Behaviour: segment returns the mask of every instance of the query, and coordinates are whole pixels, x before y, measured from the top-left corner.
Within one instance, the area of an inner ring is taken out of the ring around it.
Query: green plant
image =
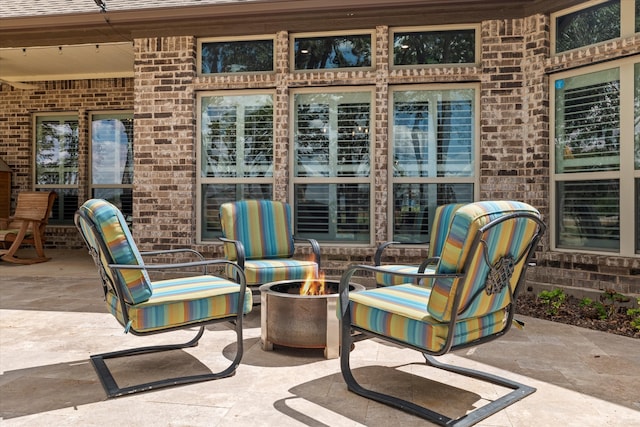
[[[547,313],[551,315],[557,315],[561,306],[565,301],[567,296],[562,289],[555,289],[551,291],[542,290],[538,295],[538,299],[544,303],[548,305]]]
[[[631,316],[632,318],[630,321],[631,325],[636,329],[640,330],[640,298],[638,298],[637,301],[639,307],[627,309],[627,315]]]
[[[601,320],[606,320],[609,314],[608,311],[602,303],[598,301],[595,301],[585,296],[579,303],[580,307],[591,308],[595,310],[597,317]]]
[[[616,311],[621,303],[626,303],[630,301],[630,298],[612,289],[606,289],[600,296],[600,301],[606,310],[606,316],[602,319],[605,319],[615,314]]]

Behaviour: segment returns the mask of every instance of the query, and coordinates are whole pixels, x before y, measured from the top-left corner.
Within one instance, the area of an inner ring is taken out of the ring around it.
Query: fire
[[[300,289],[300,295],[325,295],[325,277],[323,272],[320,272],[318,279],[314,278],[312,274],[307,275],[303,284]]]

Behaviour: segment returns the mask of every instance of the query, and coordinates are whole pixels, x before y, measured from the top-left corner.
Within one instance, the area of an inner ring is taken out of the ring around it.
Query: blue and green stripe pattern
[[[164,280],[152,281],[144,269],[127,269],[121,270],[109,268],[107,259],[100,249],[97,239],[102,239],[114,263],[144,266],[143,261],[121,212],[109,202],[99,199],[91,199],[83,204],[81,209],[95,225],[96,233],[91,232],[88,221],[79,216],[80,228],[89,245],[99,253],[104,270],[114,284],[122,284],[118,288],[123,294],[125,308],[113,289],[108,289],[105,297],[107,308],[128,331],[129,327],[136,332],[146,332],[182,326],[198,322],[228,317],[236,314],[239,295],[240,285],[223,278],[211,275],[193,276]],[[250,312],[252,307],[252,296],[250,290],[245,290],[244,313]],[[129,322],[126,322],[122,310],[126,310]]]
[[[92,199],[85,202],[80,208],[93,222],[96,226],[96,231],[105,243],[114,264],[143,265],[142,259],[124,218],[119,209],[107,201],[100,199]],[[114,283],[119,282],[123,284],[122,290],[124,299],[127,303],[134,304],[147,301],[152,293],[149,278],[145,270],[132,269],[111,271],[106,265],[106,260],[103,256],[102,261],[106,271]],[[97,243],[88,228],[88,224],[81,223],[83,234],[89,238],[89,243],[100,253]]]
[[[484,201],[466,205],[459,209],[455,216],[437,268],[437,273],[462,273],[467,258],[472,258],[463,280],[444,279],[440,278],[434,280],[428,306],[429,313],[440,321],[447,321],[451,318],[454,296],[458,286],[463,286],[457,318],[463,319],[472,318],[482,313],[487,313],[499,310],[511,303],[507,289],[490,295],[483,291],[491,266],[486,263],[481,244],[474,253],[470,253],[473,240],[479,229],[493,220],[508,214],[519,213],[530,213],[539,217],[539,212],[528,204],[516,201]],[[488,258],[492,265],[505,256],[509,255],[517,260],[525,251],[538,229],[537,223],[531,219],[520,217],[500,224],[490,229],[482,238],[488,243]],[[525,257],[515,266],[510,283],[511,291],[515,289],[526,261]]]
[[[245,258],[244,269],[247,285],[254,285],[283,280],[302,280],[308,277],[318,277],[318,265],[314,260],[293,259],[294,251],[293,234],[290,205],[284,202],[268,200],[244,200],[222,204],[220,210],[223,237],[238,241],[243,245],[245,252]],[[225,256],[231,260],[237,260],[235,245],[226,242],[224,246]],[[232,278],[233,270],[229,266],[225,273]]]
[[[140,332],[147,332],[177,326],[182,326],[201,321],[224,318],[236,314],[239,295],[239,285],[217,276],[204,275],[190,277],[157,281],[152,282],[153,293],[147,301],[134,305],[126,305],[131,329]],[[106,302],[108,308],[121,324],[126,327],[119,300],[113,292],[108,292]],[[245,293],[244,308],[244,314],[250,313],[252,306],[252,297],[251,292],[248,288]]]
[[[427,258],[440,257],[440,255],[455,213],[463,204],[459,204],[449,204],[437,206],[434,215],[434,217],[430,232],[430,240]],[[379,286],[391,286],[413,282],[410,278],[390,274],[382,272],[377,272],[375,276],[376,282]],[[418,273],[418,265],[387,264],[379,267],[385,270],[397,272],[414,273]],[[426,272],[434,270],[427,269]]]
[[[351,313],[351,323],[355,326],[434,352],[440,351],[445,343],[449,328],[449,324],[440,322],[429,314],[425,309],[429,301],[431,289],[411,284],[405,284],[396,286],[378,288],[349,294]],[[460,344],[499,332],[504,329],[506,314],[503,309],[480,317],[467,319],[456,323],[454,332],[453,345]]]
[[[450,328],[454,327],[452,346],[471,342],[477,339],[498,333],[505,329],[508,316],[506,308],[512,302],[510,298],[521,276],[526,258],[525,253],[538,230],[538,223],[529,217],[514,217],[494,225],[484,232],[482,239],[486,242],[489,265],[485,260],[484,245],[479,245],[472,251],[472,243],[480,228],[494,220],[513,213],[530,213],[539,218],[539,212],[527,204],[514,201],[488,201],[468,204],[459,208],[455,214],[436,269],[436,273],[455,273],[464,275],[454,278],[435,278],[423,281],[418,285],[408,283],[349,293],[351,321],[354,326],[367,330],[434,352],[443,350]],[[504,257],[520,258],[506,287],[494,293],[486,293],[485,286],[491,266]],[[451,323],[454,300],[459,286],[461,296],[455,323]]]

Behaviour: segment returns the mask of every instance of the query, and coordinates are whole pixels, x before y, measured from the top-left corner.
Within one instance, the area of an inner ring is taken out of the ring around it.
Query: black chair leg
[[[460,427],[471,426],[511,405],[536,391],[535,388],[501,377],[492,374],[442,363],[435,360],[433,356],[424,354],[427,364],[433,367],[502,386],[514,390],[509,393],[471,412],[456,419],[451,418],[427,408],[397,397],[364,388],[356,380],[351,370],[349,360],[352,341],[347,333],[343,330],[340,356],[342,374],[348,389],[362,396],[415,415],[441,426],[456,426]]]
[[[129,394],[167,387],[200,382],[228,377],[234,375],[236,369],[239,364],[243,354],[242,339],[242,322],[236,322],[235,326],[237,337],[237,350],[235,358],[229,366],[220,372],[171,378],[125,387],[119,387],[105,361],[109,359],[166,351],[175,350],[197,346],[199,340],[202,336],[206,327],[201,325],[196,336],[186,343],[141,347],[106,353],[91,355],[90,359],[99,377],[108,398],[117,397]]]

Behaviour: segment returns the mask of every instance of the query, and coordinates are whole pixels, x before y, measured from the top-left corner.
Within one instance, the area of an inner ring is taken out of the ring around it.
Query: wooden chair
[[[18,193],[17,205],[13,216],[6,218],[0,218],[0,242],[4,248],[0,250],[0,259],[9,262],[21,264],[30,264],[48,261],[50,259],[44,255],[45,230],[57,195],[54,191],[34,191],[32,192],[22,192]],[[14,255],[22,245],[33,245],[38,256],[34,258],[19,258]]]
[[[341,320],[341,370],[349,390],[365,397],[408,412],[443,426],[470,426],[535,392],[535,388],[492,374],[439,362],[434,358],[455,350],[483,344],[503,336],[511,327],[518,293],[524,282],[527,267],[545,228],[538,211],[525,203],[513,201],[486,201],[467,204],[456,211],[435,271],[423,273],[393,272],[411,279],[412,283],[380,287],[359,292],[349,292],[349,284],[354,273],[358,271],[381,272],[377,266],[356,265],[349,268],[342,275],[340,284],[339,309]],[[372,388],[365,388],[355,378],[359,375],[350,368],[350,355],[358,353],[358,347],[351,351],[357,334],[359,338],[372,336],[399,346],[416,350],[423,354],[427,365],[501,386],[513,390],[488,403],[454,418],[420,405],[408,397],[394,396],[382,392],[384,377],[370,378],[366,380]]]
[[[189,248],[147,252],[139,252],[122,214],[113,204],[101,199],[92,199],[85,202],[75,215],[75,223],[82,236],[99,271],[107,309],[124,328],[125,333],[129,332],[137,336],[161,333],[182,329],[199,328],[193,339],[185,343],[141,347],[90,356],[108,397],[113,397],[160,388],[218,379],[234,375],[243,355],[242,321],[244,315],[252,310],[252,293],[247,291],[243,271],[236,265],[224,259],[205,259],[201,254]],[[232,325],[236,335],[236,354],[226,368],[217,372],[180,376],[172,372],[168,373],[169,378],[123,387],[119,387],[105,360],[110,359],[179,349],[196,346],[208,324],[226,322]],[[233,277],[237,278],[237,283],[208,271],[216,266],[221,269],[226,266],[237,269]],[[155,271],[167,271],[178,269],[170,278],[162,280],[151,280],[149,273]],[[163,263],[145,262],[153,257],[163,257],[177,262]]]

